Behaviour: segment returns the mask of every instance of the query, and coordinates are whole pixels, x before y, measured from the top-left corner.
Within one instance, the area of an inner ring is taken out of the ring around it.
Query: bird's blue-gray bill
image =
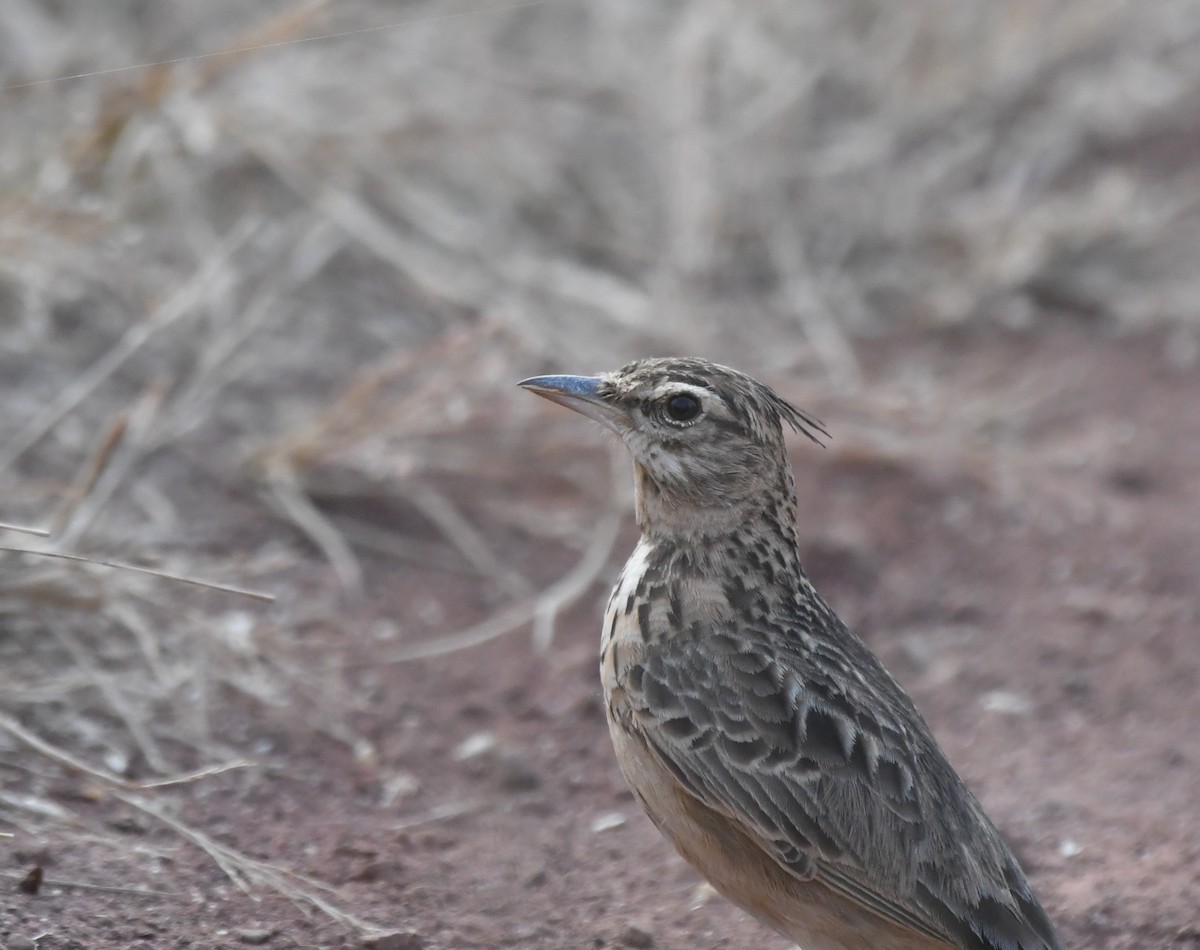
[[[600,377],[561,375],[548,375],[528,378],[519,382],[517,386],[541,393],[552,393],[581,398],[595,397],[601,381]]]

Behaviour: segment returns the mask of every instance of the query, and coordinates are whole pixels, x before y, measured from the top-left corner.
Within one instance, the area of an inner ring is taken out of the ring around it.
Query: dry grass
[[[494,551],[478,512],[439,484],[465,475],[502,484],[520,477],[523,434],[542,421],[505,394],[525,367],[600,368],[645,351],[687,350],[778,372],[804,364],[841,387],[860,379],[854,341],[880,330],[993,321],[1014,326],[1061,314],[1120,328],[1166,327],[1182,360],[1197,358],[1200,290],[1200,165],[1191,160],[1200,130],[1200,6],[1089,0],[754,3],[547,0],[528,4],[309,2],[171,4],[151,13],[133,3],[58,5],[8,0],[0,15],[0,320],[2,519],[53,527],[47,551],[139,561],[241,587],[283,587],[292,598],[270,611],[131,574],[8,554],[0,591],[0,714],[45,746],[0,738],[7,779],[5,824],[26,829],[69,821],[39,790],[46,751],[54,748],[119,782],[131,774],[163,778],[245,755],[211,728],[212,704],[228,693],[270,710],[306,688],[292,625],[322,609],[288,581],[312,544],[349,593],[363,589],[362,551],[443,566],[496,588],[496,613],[475,626],[396,649],[394,661],[465,646],[529,624],[547,644],[556,612],[587,589],[608,562],[616,521],[547,589]],[[328,514],[341,495],[398,498],[437,528],[436,543]],[[207,513],[229,499],[260,519],[273,509],[306,540],[297,546],[230,537],[230,521]],[[335,690],[315,726],[353,743]],[[524,512],[523,529],[569,540],[573,526]],[[282,887],[274,869],[241,863],[230,877]],[[191,832],[220,864],[230,855],[195,828]]]

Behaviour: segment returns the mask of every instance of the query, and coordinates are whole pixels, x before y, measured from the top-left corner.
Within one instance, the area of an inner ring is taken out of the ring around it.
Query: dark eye
[[[665,414],[669,420],[678,423],[685,423],[696,419],[701,413],[701,404],[699,399],[690,394],[682,393],[667,398],[665,405]]]

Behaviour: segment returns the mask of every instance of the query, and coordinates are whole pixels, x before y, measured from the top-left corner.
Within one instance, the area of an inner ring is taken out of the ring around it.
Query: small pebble
[[[981,699],[982,706],[986,711],[1012,715],[1026,715],[1032,710],[1032,703],[1029,698],[1019,693],[996,690],[986,693]]]
[[[427,943],[424,937],[416,931],[412,930],[392,932],[371,936],[364,939],[363,946],[366,950],[425,950]]]
[[[529,888],[535,888],[543,886],[549,880],[545,868],[536,870],[528,875],[524,880],[524,885]]]
[[[539,787],[541,783],[541,778],[535,767],[525,758],[513,755],[503,759],[500,780],[501,785],[505,790],[515,792],[530,791]]]
[[[493,734],[486,732],[479,732],[468,737],[456,746],[452,753],[452,758],[456,761],[465,761],[479,756],[492,750],[497,745],[497,740]]]
[[[267,943],[274,935],[276,931],[274,929],[262,928],[240,928],[232,931],[233,935],[242,943],[250,945],[261,945]]]
[[[654,947],[654,938],[649,932],[639,927],[630,925],[620,935],[618,939],[623,946],[640,950],[647,950]]]
[[[707,882],[700,882],[694,889],[692,893],[690,905],[693,910],[697,910],[705,905],[718,896],[718,892]]]
[[[626,818],[621,812],[606,812],[596,817],[593,821],[590,829],[595,833],[601,832],[622,826],[626,823]]]

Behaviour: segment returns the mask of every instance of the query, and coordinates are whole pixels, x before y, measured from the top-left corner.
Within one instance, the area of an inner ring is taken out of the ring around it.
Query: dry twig
[[[383,929],[338,907],[320,893],[336,893],[336,889],[318,880],[271,863],[255,859],[214,839],[170,814],[156,801],[136,793],[172,785],[190,783],[237,768],[250,767],[251,762],[233,762],[150,783],[135,783],[89,764],[31,732],[9,716],[0,713],[0,728],[45,757],[67,768],[99,781],[109,788],[114,797],[165,825],[207,853],[233,883],[249,894],[253,886],[263,886],[274,890],[300,906],[308,905],[317,909],[343,926],[364,933],[378,933]]]
[[[576,600],[595,584],[611,556],[624,514],[624,505],[615,508],[598,527],[583,555],[573,569],[536,596],[515,603],[491,615],[476,625],[457,633],[428,639],[394,651],[377,662],[402,662],[445,655],[482,644],[533,622],[535,647],[545,649],[552,639],[554,620],[558,613]],[[614,486],[624,482],[617,477],[617,469],[623,470],[626,464],[623,455],[613,447]]]
[[[278,508],[313,544],[324,556],[332,567],[345,591],[356,594],[362,591],[362,569],[357,557],[341,532],[309,498],[289,460],[281,453],[273,453],[264,463],[265,481]]]
[[[214,293],[233,256],[254,234],[260,223],[256,216],[248,215],[232,228],[188,280],[144,320],[132,326],[110,350],[52,402],[40,415],[33,419],[0,449],[0,473],[2,473],[94,392],[97,388],[155,336],[193,311],[206,295]]]
[[[199,579],[171,572],[119,562],[62,552],[0,546],[0,551],[12,553],[51,558],[90,564],[143,574],[161,579],[179,582],[215,591],[237,595],[268,603],[272,602],[276,599],[272,594]]]

